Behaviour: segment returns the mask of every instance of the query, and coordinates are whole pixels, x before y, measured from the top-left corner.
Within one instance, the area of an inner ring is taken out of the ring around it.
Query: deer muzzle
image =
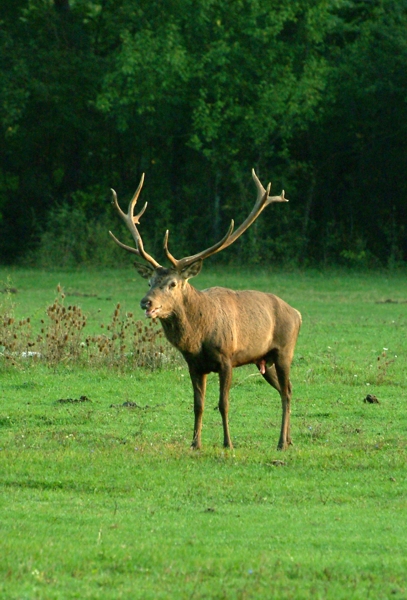
[[[140,305],[143,310],[145,310],[145,316],[148,318],[153,318],[157,317],[160,311],[161,307],[162,306],[155,306],[154,308],[152,300],[150,299],[146,296],[141,300]]]

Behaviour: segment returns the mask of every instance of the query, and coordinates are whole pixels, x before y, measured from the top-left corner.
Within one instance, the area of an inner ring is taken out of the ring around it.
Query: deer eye
[[[169,285],[170,288],[172,288],[176,287],[176,282],[174,281],[172,281]]]

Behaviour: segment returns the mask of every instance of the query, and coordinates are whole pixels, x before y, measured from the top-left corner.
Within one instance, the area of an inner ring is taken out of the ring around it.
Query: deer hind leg
[[[232,366],[228,363],[223,364],[219,372],[220,393],[219,400],[219,409],[222,419],[224,438],[224,448],[233,448],[232,442],[230,436],[228,422],[229,394],[229,392],[232,380]]]
[[[290,361],[276,360],[276,363],[268,366],[265,370],[265,372],[257,365],[265,380],[280,393],[282,405],[282,422],[280,436],[277,449],[284,450],[291,444],[290,427],[290,423],[292,386],[289,378],[290,366]]]
[[[205,374],[190,372],[190,375],[193,387],[194,397],[194,414],[195,416],[193,438],[191,446],[194,449],[201,449],[201,437],[202,425],[204,406],[206,387],[207,375]]]
[[[288,446],[292,444],[290,432],[291,399],[292,395],[292,386],[289,378],[291,361],[286,359],[280,359],[276,361],[276,374],[279,385],[279,389],[282,405],[282,422],[280,436],[277,449],[284,450],[288,448]]]

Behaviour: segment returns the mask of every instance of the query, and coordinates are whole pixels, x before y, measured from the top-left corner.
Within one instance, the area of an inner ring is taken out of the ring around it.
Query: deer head
[[[146,317],[157,317],[164,319],[171,315],[183,296],[189,279],[199,274],[205,259],[223,250],[235,242],[243,233],[257,218],[267,205],[274,202],[287,202],[283,190],[280,196],[269,196],[271,184],[264,189],[253,168],[252,175],[257,191],[257,198],[253,209],[241,225],[234,232],[234,221],[232,220],[228,230],[224,237],[214,245],[196,254],[178,259],[171,254],[168,247],[169,231],[167,230],[164,239],[164,248],[166,256],[172,266],[168,268],[163,267],[149,254],[145,251],[141,236],[137,228],[147,207],[147,202],[136,216],[134,212],[144,181],[144,173],[142,176],[138,187],[133,197],[130,201],[127,213],[123,212],[119,205],[116,192],[112,189],[113,203],[118,213],[130,231],[135,242],[136,247],[127,246],[118,240],[110,230],[110,235],[119,246],[143,259],[147,264],[134,263],[141,276],[149,280],[150,290],[141,301],[142,308],[146,310]]]
[[[158,267],[154,269],[149,266],[135,263],[137,271],[145,278],[149,280],[149,291],[140,302],[141,307],[145,310],[146,316],[150,318],[157,318],[165,319],[172,315],[176,309],[182,305],[183,297],[190,278],[198,275],[202,267],[202,260],[199,260],[179,271],[173,268],[168,268]]]

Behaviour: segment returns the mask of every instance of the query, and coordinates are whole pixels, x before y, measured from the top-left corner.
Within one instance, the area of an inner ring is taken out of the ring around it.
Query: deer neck
[[[195,353],[199,351],[208,326],[206,315],[211,315],[208,305],[209,300],[206,295],[187,283],[184,292],[182,300],[174,309],[172,313],[168,318],[160,319],[165,335],[172,345],[182,352]]]

